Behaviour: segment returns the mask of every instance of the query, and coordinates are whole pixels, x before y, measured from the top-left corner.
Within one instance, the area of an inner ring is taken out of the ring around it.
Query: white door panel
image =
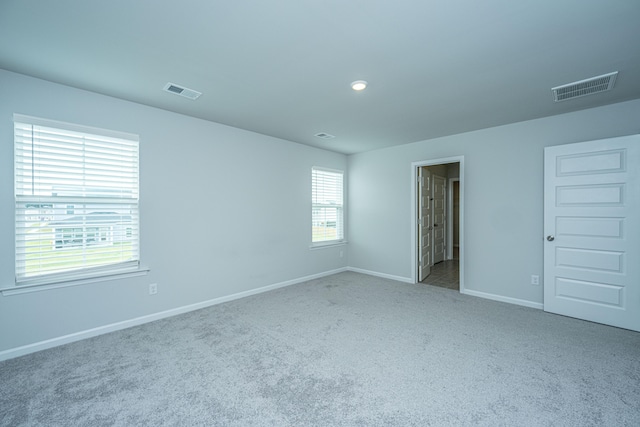
[[[640,135],[545,148],[545,212],[544,225],[546,238],[544,249],[544,310],[551,312],[640,331],[640,176]]]
[[[556,236],[565,238],[575,237],[585,239],[593,237],[597,238],[622,239],[622,230],[623,218],[589,217],[582,217],[574,216],[572,217],[556,217]]]
[[[557,278],[555,283],[556,291],[556,297],[575,300],[576,301],[610,306],[622,308],[624,286],[605,284],[561,278]]]

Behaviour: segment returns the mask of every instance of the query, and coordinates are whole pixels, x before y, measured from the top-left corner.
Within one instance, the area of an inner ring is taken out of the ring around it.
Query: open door
[[[430,274],[432,254],[431,248],[432,236],[432,223],[433,219],[431,205],[431,175],[429,171],[422,167],[418,167],[418,228],[419,232],[418,245],[419,256],[418,277],[418,281],[422,281]]]
[[[640,206],[640,135],[623,137],[545,148],[544,195],[544,310],[559,314],[633,330],[640,331]]]
[[[432,206],[433,224],[433,242],[432,246],[433,256],[432,265],[441,262],[445,259],[446,237],[446,179],[440,176],[432,175],[432,181],[433,185],[432,196],[433,208]]]

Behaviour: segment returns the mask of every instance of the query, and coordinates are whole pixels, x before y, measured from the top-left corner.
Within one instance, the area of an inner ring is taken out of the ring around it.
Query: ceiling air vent
[[[335,136],[327,133],[321,132],[314,135],[314,136],[319,138],[326,139],[331,139],[335,138]]]
[[[618,73],[617,71],[611,73],[591,78],[560,86],[551,89],[554,97],[554,101],[557,102],[611,90],[613,88]]]
[[[194,100],[198,98],[202,93],[194,90],[190,89],[171,83],[167,83],[164,88],[165,91],[185,97]]]

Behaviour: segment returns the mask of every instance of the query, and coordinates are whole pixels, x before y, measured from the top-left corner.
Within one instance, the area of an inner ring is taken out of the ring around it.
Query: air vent
[[[171,83],[167,83],[164,88],[165,91],[185,97],[194,100],[198,98],[202,93],[194,90],[190,89]]]
[[[611,73],[591,78],[560,86],[551,89],[554,97],[554,101],[557,102],[589,95],[611,90],[613,88],[618,73],[617,71]]]
[[[326,139],[331,139],[335,138],[335,136],[327,133],[321,132],[314,135],[314,136],[319,138]]]

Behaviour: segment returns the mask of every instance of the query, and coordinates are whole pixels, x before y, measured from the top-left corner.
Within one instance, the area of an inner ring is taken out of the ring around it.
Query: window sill
[[[348,243],[345,239],[340,241],[334,241],[324,242],[312,243],[309,248],[311,250],[321,249],[326,248],[340,246],[344,246]]]
[[[72,279],[62,282],[50,283],[42,283],[18,285],[0,289],[1,296],[8,296],[56,289],[82,285],[99,282],[122,279],[145,275],[150,271],[150,267],[140,266],[133,269],[122,271],[117,271],[110,273],[104,273],[99,276]]]

